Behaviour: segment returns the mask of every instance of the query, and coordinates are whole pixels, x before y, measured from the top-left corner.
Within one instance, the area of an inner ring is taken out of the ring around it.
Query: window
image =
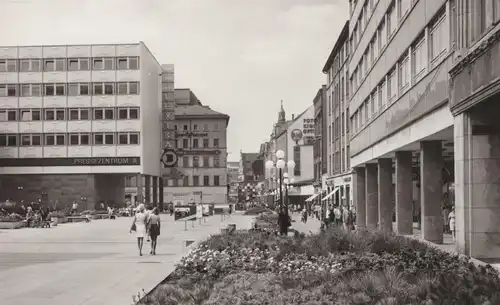
[[[121,82],[117,83],[117,94],[122,95],[126,95],[139,94],[139,83],[137,82]]]
[[[216,122],[214,125],[214,129],[215,131],[219,130],[219,126]]]
[[[214,177],[214,186],[219,186],[220,184],[220,176],[216,175]]]
[[[206,175],[203,177],[203,186],[209,186],[210,184],[210,177]]]
[[[94,144],[97,145],[114,145],[115,143],[115,134],[113,133],[95,133],[94,136]]]
[[[372,100],[371,105],[371,112],[373,116],[377,111],[378,109],[378,103],[377,96],[378,98],[377,89],[374,89],[376,90],[372,92],[371,96]]]
[[[20,60],[20,72],[41,72],[41,60],[39,59],[24,59]]]
[[[208,124],[204,124],[203,129],[203,131],[208,131]]]
[[[89,120],[89,109],[85,108],[80,108],[82,109],[76,108],[70,108],[69,111],[69,120]]]
[[[413,77],[416,79],[424,73],[427,65],[427,51],[425,43],[425,38],[422,38],[415,46],[413,49]]]
[[[112,57],[105,57],[103,58],[93,58],[93,70],[113,70],[114,68],[114,58]]]
[[[189,157],[185,156],[184,156],[182,160],[183,160],[183,167],[187,168],[188,166],[189,168]]]
[[[117,60],[117,70],[137,70],[139,65],[138,62],[139,62],[138,57],[119,57]]]
[[[203,167],[208,168],[209,166],[209,157],[207,156],[203,156]]]
[[[41,146],[41,134],[22,134],[21,137],[20,145],[23,146]]]
[[[65,84],[61,83],[52,84],[48,83],[50,84],[44,84],[44,95],[47,96],[64,96],[65,94]]]
[[[410,76],[409,61],[409,57],[406,55],[400,63],[399,66],[400,89],[402,91],[403,91],[408,88],[408,87],[410,83]]]
[[[397,86],[396,71],[395,69],[389,73],[388,80],[388,99],[390,103],[397,95]]]
[[[17,60],[13,59],[4,59],[0,60],[0,72],[17,72]]]
[[[56,120],[58,121],[62,121],[66,120],[65,115],[65,109],[63,108],[59,109],[44,109],[44,119],[48,121],[52,121]]]
[[[379,109],[383,109],[385,107],[387,98],[386,91],[386,82],[384,81],[380,84],[379,91],[379,95],[378,99],[379,105]]]
[[[203,148],[209,148],[209,139],[207,138],[203,138]]]
[[[68,95],[71,96],[89,95],[90,93],[90,85],[87,83],[69,83],[68,86]]]
[[[0,112],[0,121],[4,121],[2,122],[9,121],[17,121],[17,110],[13,109],[7,109],[9,110],[3,109],[1,109]]]
[[[412,2],[412,0],[398,0],[399,2],[399,10],[400,10],[399,14],[400,18],[403,18],[409,10],[411,6]]]
[[[193,186],[199,186],[199,181],[200,183],[199,178],[201,178],[197,175],[193,175]]]
[[[59,59],[61,58],[57,59],[45,59],[44,62],[44,71],[48,72],[61,71],[65,71],[65,59]]]
[[[21,109],[20,112],[21,115],[20,116],[21,121],[40,121],[41,119],[41,110],[39,109]]]
[[[182,140],[183,142],[182,141],[183,145],[183,148],[189,148],[188,138],[187,140],[186,138]]]
[[[199,145],[198,140],[198,139],[193,139],[193,148],[198,148],[198,143]]]
[[[93,115],[94,114],[93,120],[114,120],[114,108],[96,108],[95,107]]]
[[[37,96],[41,96],[41,84],[21,84],[20,87],[20,96],[25,97]],[[0,91],[1,93],[1,89],[0,87]],[[1,88],[1,84],[0,86]]]
[[[365,121],[368,122],[371,117],[371,100],[369,97],[365,102]]]
[[[189,186],[189,176],[187,175],[186,174],[183,178],[183,186]]]
[[[199,167],[199,157],[197,156],[193,156],[193,167]]]
[[[86,133],[70,133],[69,136],[69,145],[79,146],[90,145],[90,134]]]
[[[69,58],[68,61],[68,71],[76,71],[89,70],[90,68],[89,63],[89,59],[87,58]]]
[[[387,19],[387,31],[388,29],[387,37],[390,37],[395,31],[397,27],[398,22],[397,17],[397,12],[393,4],[392,7],[389,9]]]
[[[45,134],[45,139],[44,144],[47,146],[62,146],[66,145],[66,139],[65,134]]]
[[[218,138],[214,138],[213,141],[213,147],[215,148],[219,148],[219,140]]]
[[[220,167],[220,157],[218,156],[214,156],[213,163],[214,161],[214,167]]]
[[[431,61],[435,61],[440,58],[442,54],[444,54],[448,47],[449,41],[449,33],[447,32],[446,21],[445,23],[446,17],[445,15],[439,18],[432,28],[430,32],[431,57]]]
[[[118,144],[123,145],[135,145],[139,144],[139,133],[135,132],[129,132],[127,133],[119,133],[118,136]]]
[[[379,29],[377,37],[379,38],[379,49],[378,47],[379,52],[381,52],[385,46],[387,42],[387,37],[386,26],[384,21],[382,21],[382,22]]]
[[[131,108],[118,108],[118,118],[121,119],[138,119],[139,117],[139,109],[138,107],[135,107]]]
[[[14,97],[18,96],[18,88],[16,84],[0,84],[0,97]]]
[[[188,131],[188,125],[183,125],[183,129],[184,131]]]
[[[18,146],[17,141],[18,143],[18,136],[14,134],[0,134],[0,147],[14,147]]]

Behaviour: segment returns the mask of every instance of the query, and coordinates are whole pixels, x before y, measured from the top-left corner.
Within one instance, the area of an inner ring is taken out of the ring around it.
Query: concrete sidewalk
[[[138,254],[135,235],[129,233],[132,218],[119,218],[115,220],[97,220],[90,223],[81,223],[65,224],[49,229],[27,229],[0,231],[0,305],[11,305],[37,304],[94,305],[132,304],[132,296],[142,289],[149,291],[174,270],[175,264],[188,250],[183,244],[183,240],[201,241],[210,235],[218,233],[220,228],[230,223],[236,224],[238,229],[250,229],[252,216],[234,215],[223,220],[217,215],[208,218],[200,224],[196,221],[194,229],[189,222],[187,231],[184,230],[184,222],[173,222],[173,217],[162,215],[162,228],[158,243],[156,256],[149,256],[149,243],[145,243],[142,258]]]

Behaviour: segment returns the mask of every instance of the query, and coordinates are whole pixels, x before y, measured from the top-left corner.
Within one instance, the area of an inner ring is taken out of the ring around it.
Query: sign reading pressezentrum
[[[85,158],[0,158],[0,167],[19,167],[42,166],[129,166],[140,165],[140,157],[89,157]]]

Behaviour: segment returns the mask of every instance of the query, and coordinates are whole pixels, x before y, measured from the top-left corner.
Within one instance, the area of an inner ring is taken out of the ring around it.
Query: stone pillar
[[[154,176],[152,178],[152,203],[155,205],[153,206],[157,206],[158,202],[158,177]]]
[[[159,202],[160,210],[163,210],[164,208],[164,189],[163,178],[161,177],[159,177]]]
[[[500,110],[498,99],[488,103],[484,101],[467,112],[457,115],[454,120],[455,175],[455,184],[456,244],[458,251],[475,258],[486,260],[498,260],[500,256],[500,204],[500,127],[497,116]]]
[[[356,225],[357,229],[366,227],[366,200],[365,194],[366,190],[365,185],[365,168],[359,167],[354,168],[353,193],[353,201],[356,211]]]
[[[377,229],[378,223],[378,194],[377,177],[377,164],[366,164],[365,168],[366,168],[365,178],[366,178],[365,186],[366,210],[366,225],[368,229]]]
[[[396,229],[398,234],[405,235],[409,235],[413,234],[413,195],[412,168],[412,151],[396,151],[395,162],[395,183],[396,221]]]
[[[144,203],[146,204],[150,204],[151,202],[151,176],[147,175],[144,175],[145,182],[144,185]]]
[[[144,203],[144,198],[143,179],[143,175],[139,174],[137,174],[136,177],[137,195],[137,200],[136,204],[139,203]]]
[[[392,170],[392,159],[388,158],[378,159],[378,209],[379,229],[390,233],[393,229],[393,223],[392,219],[394,208],[393,209]]]
[[[442,146],[441,141],[424,141],[420,143],[421,147],[420,156],[421,196],[422,224],[422,238],[428,241],[438,244],[443,244],[443,221],[441,204],[443,195],[442,189],[443,183],[442,173],[444,165],[442,153]]]

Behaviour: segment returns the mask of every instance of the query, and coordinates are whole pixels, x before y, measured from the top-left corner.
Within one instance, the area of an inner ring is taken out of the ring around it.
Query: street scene
[[[275,304],[280,305],[390,305],[485,305],[500,304],[500,124],[495,114],[500,113],[500,0],[164,0],[0,0],[0,40],[0,305],[40,304],[225,305]]]

